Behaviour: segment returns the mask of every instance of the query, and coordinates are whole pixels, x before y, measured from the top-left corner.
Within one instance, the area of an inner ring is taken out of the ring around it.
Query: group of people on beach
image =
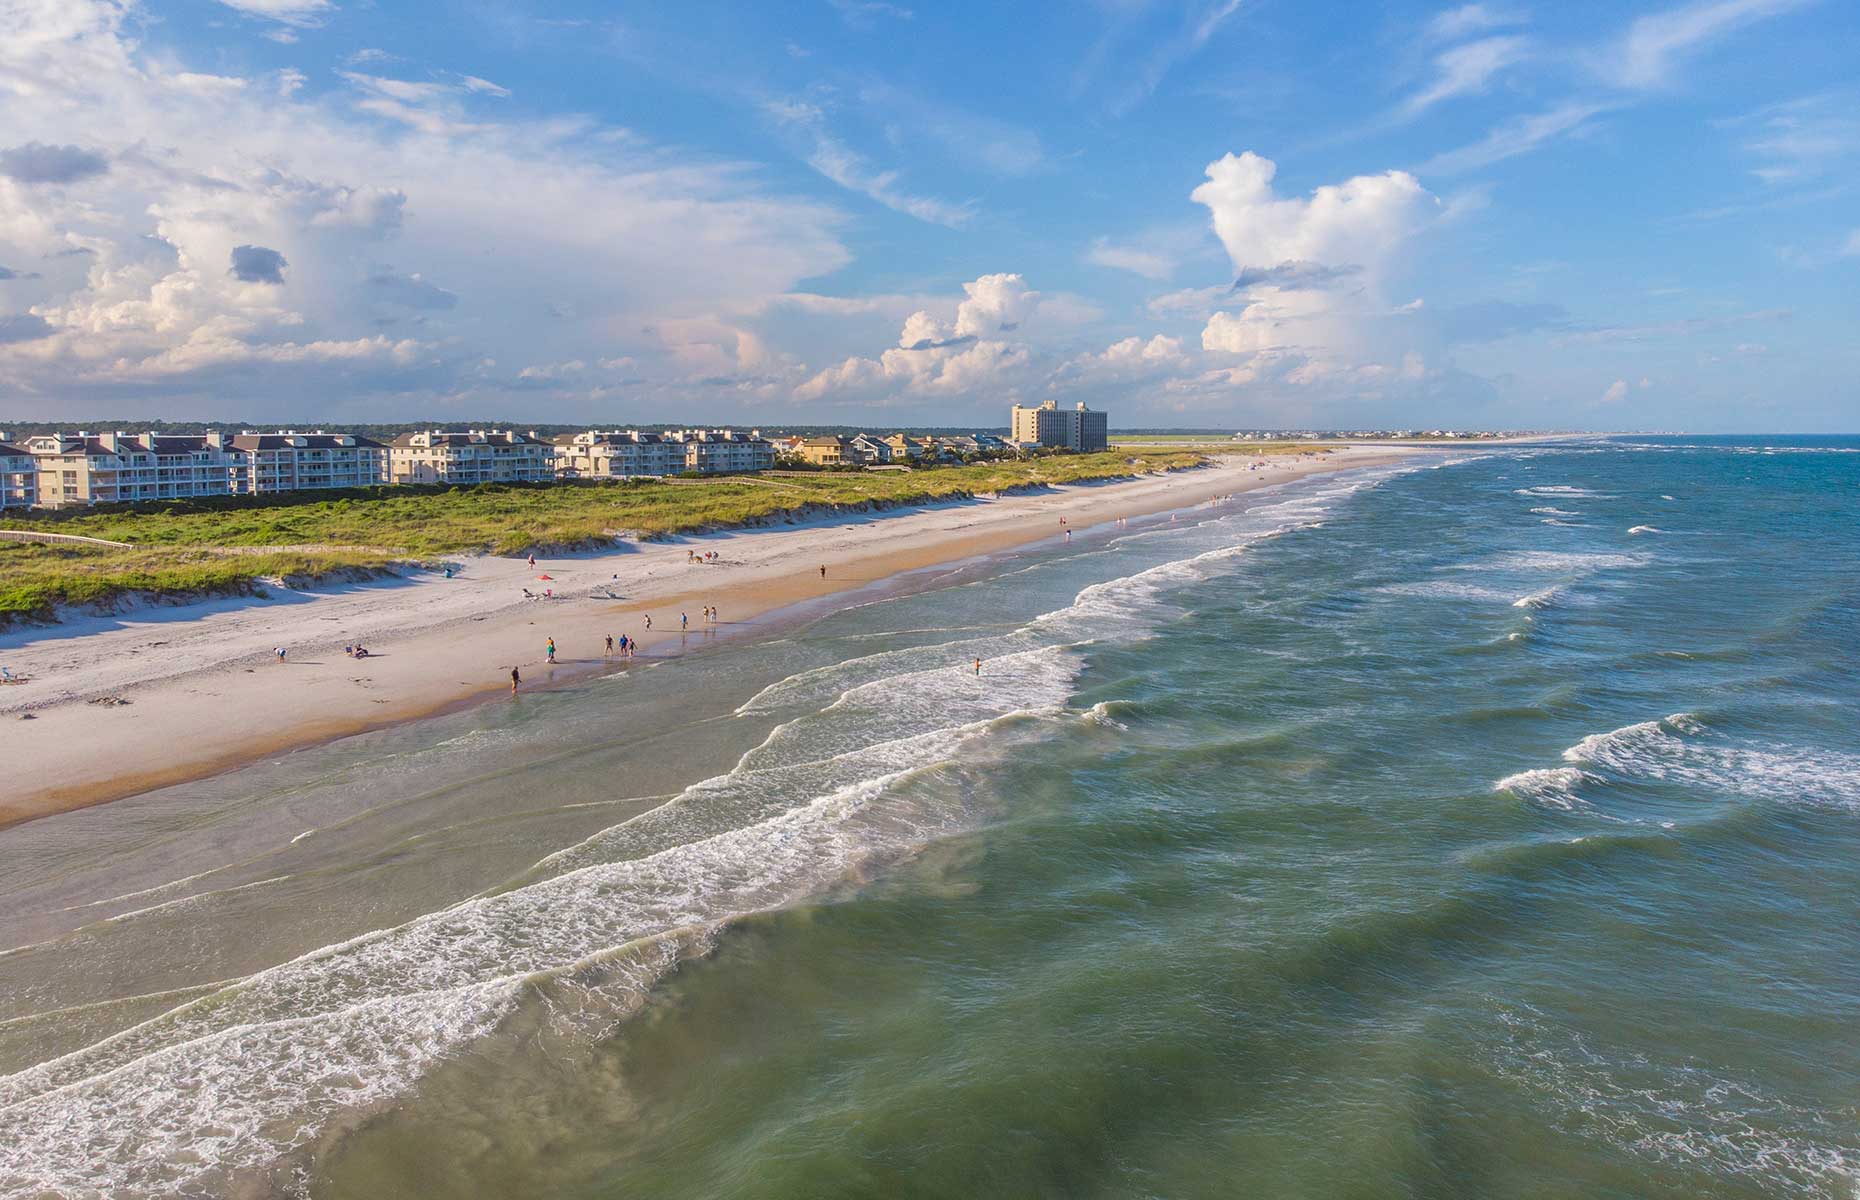
[[[693,550],[688,550],[688,563],[699,564],[713,564],[720,561],[720,553],[714,550],[701,553]]]

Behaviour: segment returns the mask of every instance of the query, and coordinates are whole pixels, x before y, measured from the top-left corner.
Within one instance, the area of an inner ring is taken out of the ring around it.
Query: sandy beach
[[[350,586],[143,608],[0,634],[0,663],[31,681],[0,690],[0,748],[12,783],[0,805],[0,826],[196,779],[271,755],[508,694],[511,667],[521,669],[524,689],[544,688],[629,664],[604,652],[606,636],[638,639],[637,663],[764,630],[801,604],[828,604],[912,571],[1035,544],[1117,520],[1174,510],[1316,473],[1373,465],[1416,451],[1349,446],[1320,457],[1266,460],[1226,459],[1209,468],[1096,485],[1075,485],[953,504],[846,516],[803,525],[739,530],[547,559],[470,557],[451,580],[436,571]],[[344,655],[353,643],[369,648],[366,660]],[[553,666],[544,657],[551,637],[559,650]],[[702,617],[705,605],[719,610],[715,624]],[[717,560],[694,565],[692,551]]]

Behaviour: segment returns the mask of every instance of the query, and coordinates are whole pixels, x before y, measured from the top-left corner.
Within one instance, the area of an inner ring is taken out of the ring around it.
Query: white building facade
[[[490,482],[543,482],[555,479],[553,450],[550,444],[537,437],[512,430],[473,430],[458,432],[432,430],[401,434],[389,447],[389,482],[395,484],[443,484],[466,485]]]
[[[355,434],[284,431],[269,433],[247,431],[228,439],[234,494],[263,495],[302,490],[357,488],[388,483],[389,448],[386,444]]]

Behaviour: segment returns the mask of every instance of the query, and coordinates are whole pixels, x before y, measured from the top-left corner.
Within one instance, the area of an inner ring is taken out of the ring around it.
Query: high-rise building
[[[1108,414],[1090,410],[1084,402],[1078,402],[1074,410],[1061,410],[1056,401],[1050,399],[1035,407],[1013,406],[1010,438],[1018,443],[1065,448],[1081,452],[1102,451],[1108,447]]]

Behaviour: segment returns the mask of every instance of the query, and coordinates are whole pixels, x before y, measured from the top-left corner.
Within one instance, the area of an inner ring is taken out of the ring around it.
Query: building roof
[[[424,448],[416,445],[415,438],[425,438],[425,447],[435,448],[480,445],[511,445],[540,444],[540,440],[531,438],[515,431],[493,431],[417,431],[402,433],[394,439],[392,445],[401,448]]]
[[[0,457],[8,457],[33,458],[31,452],[20,446],[0,441]]]
[[[348,434],[276,432],[267,434],[253,433],[240,434],[228,439],[228,446],[243,451],[270,450],[296,448],[331,449],[342,448],[385,449],[386,444],[365,436]]]

